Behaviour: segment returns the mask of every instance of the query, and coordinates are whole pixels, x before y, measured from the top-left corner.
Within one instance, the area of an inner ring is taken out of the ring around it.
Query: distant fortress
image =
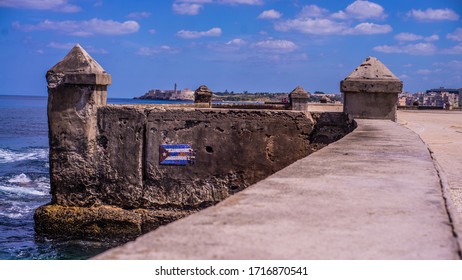
[[[177,90],[177,85],[175,82],[174,89],[172,90],[164,90],[154,89],[150,90],[142,96],[133,98],[136,99],[145,99],[166,100],[194,100],[194,91],[190,90],[191,89],[186,88],[182,90]]]

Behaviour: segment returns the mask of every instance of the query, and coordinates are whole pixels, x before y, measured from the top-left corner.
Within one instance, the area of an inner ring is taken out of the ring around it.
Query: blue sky
[[[80,43],[112,76],[113,82],[108,91],[109,97],[127,97],[140,96],[151,88],[170,89],[176,82],[179,88],[195,88],[204,83],[214,91],[250,91],[287,92],[300,85],[309,91],[339,92],[339,82],[368,56],[375,56],[403,81],[405,91],[415,92],[442,86],[453,88],[462,88],[462,0],[378,0],[374,1],[280,0],[151,0],[143,1],[93,0],[0,0],[0,94],[46,95],[45,72],[66,55],[73,45]]]

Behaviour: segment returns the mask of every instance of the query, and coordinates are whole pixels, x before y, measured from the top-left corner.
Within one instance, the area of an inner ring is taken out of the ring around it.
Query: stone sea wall
[[[289,95],[290,103],[257,105],[253,104],[214,107],[211,90],[203,84],[195,92],[195,104],[186,106],[106,105],[107,87],[113,79],[79,44],[65,57],[47,72],[50,155],[50,175],[52,199],[50,204],[38,208],[35,213],[35,229],[38,234],[88,239],[117,238],[129,239],[219,202],[317,150],[341,138],[356,127],[352,117],[395,120],[397,95],[403,84],[376,58],[369,57],[339,84],[346,100],[342,112],[310,112],[309,95],[303,88],[297,87]]]
[[[50,153],[62,155],[51,158],[52,177],[56,179],[52,190],[53,202],[36,210],[36,231],[45,234],[74,236],[84,238],[121,237],[133,237],[216,203],[241,190],[263,179],[297,160],[342,137],[354,128],[354,122],[342,113],[314,113],[278,110],[254,110],[160,107],[141,105],[108,105],[97,109],[93,140],[87,141],[74,141],[72,152],[65,152],[62,145],[69,145],[71,140],[61,133],[61,143],[54,142]],[[194,154],[194,161],[183,165],[161,165],[160,146],[167,144],[188,144]],[[54,120],[57,127],[68,125],[74,127],[73,122],[81,123],[81,118]]]

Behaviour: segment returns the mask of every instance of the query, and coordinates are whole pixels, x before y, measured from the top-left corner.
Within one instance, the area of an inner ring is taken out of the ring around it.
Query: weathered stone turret
[[[309,96],[307,92],[300,86],[298,86],[289,94],[289,98],[292,110],[301,111],[307,111],[308,107],[308,102]]]
[[[195,90],[194,95],[194,102],[197,103],[211,103],[212,96],[213,94],[211,90],[205,85],[201,85],[200,87]]]
[[[398,98],[398,94],[402,92],[403,83],[383,64],[376,57],[369,57],[340,83],[340,89],[344,96],[344,112],[349,114],[356,118],[377,119],[389,119],[396,122],[396,111]]]
[[[72,201],[80,201],[85,202],[85,186],[91,186],[96,177],[94,165],[95,159],[97,128],[97,111],[98,107],[106,105],[107,95],[107,87],[111,82],[111,77],[78,43],[63,59],[49,70],[46,75],[48,86],[48,116],[50,151],[50,175],[52,190],[53,202],[63,205],[67,205],[70,199],[61,197],[64,193],[75,197]],[[77,164],[80,168],[68,168]]]

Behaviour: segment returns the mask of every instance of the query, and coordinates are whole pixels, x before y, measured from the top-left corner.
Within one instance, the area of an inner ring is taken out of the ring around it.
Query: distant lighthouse
[[[174,87],[174,93],[176,96],[177,92],[177,85],[175,82]]]

